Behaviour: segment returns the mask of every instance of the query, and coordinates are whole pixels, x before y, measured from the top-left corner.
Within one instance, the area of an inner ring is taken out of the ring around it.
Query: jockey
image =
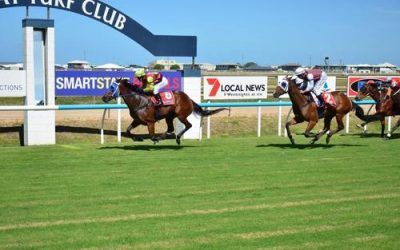
[[[390,97],[392,93],[392,91],[396,91],[395,94],[400,90],[400,82],[397,81],[392,78],[393,77],[388,76],[388,78],[387,76],[384,82],[383,80],[383,85],[387,86],[389,88],[387,94],[388,97]]]
[[[158,106],[162,105],[162,100],[159,92],[162,88],[167,86],[168,84],[168,80],[167,78],[163,76],[161,72],[147,72],[146,74],[144,70],[138,70],[135,72],[135,76],[142,84],[143,91],[147,94],[151,95],[152,94],[154,95],[157,101],[156,106]]]
[[[323,107],[325,102],[324,99],[323,95],[322,95],[324,91],[324,85],[327,81],[328,77],[326,73],[323,71],[319,69],[312,69],[310,70],[300,67],[296,69],[295,74],[296,76],[304,81],[305,89],[300,92],[304,93],[311,92],[314,100],[316,101],[317,106],[322,107]]]

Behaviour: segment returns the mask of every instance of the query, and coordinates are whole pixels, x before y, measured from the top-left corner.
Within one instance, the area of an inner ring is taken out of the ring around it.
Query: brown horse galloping
[[[400,92],[392,93],[389,97],[387,88],[383,88],[379,89],[377,85],[372,83],[368,83],[363,85],[363,86],[358,93],[356,99],[360,100],[368,96],[369,96],[376,101],[376,113],[373,115],[368,115],[361,119],[365,122],[358,126],[363,126],[371,122],[375,121],[380,120],[382,125],[381,132],[381,137],[385,137],[386,139],[390,139],[393,133],[400,125],[400,119],[398,119],[395,125],[392,129],[386,136],[384,135],[385,125],[385,116],[395,116],[400,114]]]
[[[168,127],[167,131],[162,138],[174,134],[174,129],[173,122],[174,118],[178,118],[186,127],[176,135],[176,141],[178,145],[180,145],[183,134],[193,126],[186,118],[193,112],[203,117],[209,116],[226,109],[222,108],[210,111],[211,110],[203,110],[198,104],[193,101],[183,92],[173,92],[175,99],[175,105],[158,107],[155,106],[149,97],[141,95],[142,92],[140,88],[131,84],[127,79],[118,79],[115,83],[111,84],[110,88],[102,98],[103,102],[107,102],[118,97],[122,97],[129,108],[130,115],[133,119],[131,125],[127,128],[127,132],[134,141],[142,141],[143,139],[134,135],[130,131],[140,125],[147,125],[150,137],[153,142],[156,143],[161,139],[155,136],[155,122],[162,119],[165,119]]]
[[[367,82],[367,83],[363,85],[357,94],[356,98],[355,98],[357,101],[365,98],[369,95],[376,103],[375,107],[376,111],[377,112],[373,115],[368,115],[363,119],[364,123],[357,125],[360,129],[366,125],[371,122],[377,121],[379,120],[381,124],[381,135],[382,139],[384,137],[385,129],[386,122],[385,117],[389,115],[385,111],[380,113],[381,109],[381,101],[382,97],[386,94],[386,90],[380,89],[379,89],[378,85],[374,82]]]
[[[344,128],[343,117],[355,107],[357,116],[361,115],[362,109],[356,104],[351,102],[351,100],[344,94],[338,91],[332,92],[331,93],[335,100],[337,105],[334,107],[328,105],[324,113],[324,128],[318,134],[314,135],[311,132],[319,120],[318,109],[315,103],[308,100],[307,97],[302,94],[294,81],[286,77],[283,81],[279,82],[273,95],[276,99],[283,94],[288,93],[292,103],[293,110],[295,117],[290,121],[286,123],[286,128],[288,136],[292,144],[296,144],[293,138],[289,126],[307,121],[308,125],[304,134],[307,137],[314,137],[310,143],[313,144],[319,140],[326,132],[327,134],[326,143],[329,144],[331,137]],[[335,117],[338,124],[337,130],[330,131],[331,120]]]

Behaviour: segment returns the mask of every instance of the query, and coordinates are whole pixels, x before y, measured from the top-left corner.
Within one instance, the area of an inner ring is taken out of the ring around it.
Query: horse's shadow
[[[269,148],[267,147],[273,148],[292,149],[318,149],[316,148],[328,149],[336,147],[361,147],[366,145],[346,144],[313,144],[315,145],[307,144],[297,144],[285,143],[283,144],[266,144],[255,146],[258,148]]]
[[[175,151],[181,150],[185,148],[191,148],[196,146],[191,146],[173,145],[127,145],[123,146],[110,146],[98,148],[101,150],[111,150],[115,149],[119,150],[136,151],[150,151],[169,150],[177,150]]]
[[[361,138],[375,138],[384,140],[386,138],[382,138],[380,133],[365,133],[367,134],[361,133],[357,133],[359,134],[350,134],[345,136],[353,136]],[[400,134],[397,133],[396,135],[396,133],[391,135],[393,136],[389,139],[392,140],[396,140],[400,139]]]

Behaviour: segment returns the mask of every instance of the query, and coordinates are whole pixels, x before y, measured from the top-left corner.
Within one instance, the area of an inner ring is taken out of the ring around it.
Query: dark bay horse
[[[307,121],[308,125],[304,134],[307,137],[314,137],[310,143],[313,144],[319,140],[326,132],[327,134],[326,143],[329,144],[331,137],[338,132],[344,129],[343,117],[354,108],[356,109],[356,115],[358,116],[363,114],[361,107],[354,103],[344,94],[338,91],[332,92],[331,93],[335,100],[337,105],[334,107],[328,105],[324,113],[324,128],[316,135],[312,134],[311,131],[315,126],[319,120],[318,109],[315,103],[308,100],[308,98],[301,93],[294,80],[290,79],[287,77],[279,83],[273,94],[276,99],[283,94],[288,93],[292,103],[293,111],[295,116],[293,119],[286,123],[286,128],[288,136],[292,144],[296,144],[290,130],[290,126]],[[338,125],[337,129],[333,131],[330,131],[331,120],[335,117]]]
[[[127,132],[135,142],[144,140],[129,132],[140,125],[147,125],[151,140],[156,144],[161,138],[155,137],[155,122],[159,120],[165,119],[168,127],[167,132],[163,135],[165,137],[174,133],[173,119],[177,118],[184,124],[185,128],[176,135],[176,141],[178,145],[180,145],[183,134],[193,126],[186,118],[194,112],[194,113],[204,117],[212,115],[224,110],[224,108],[213,110],[204,110],[187,95],[183,92],[173,92],[175,99],[175,105],[158,107],[153,104],[150,97],[142,95],[142,92],[140,88],[131,84],[127,79],[118,79],[114,84],[113,82],[108,90],[102,98],[103,102],[107,102],[118,97],[122,97],[129,108],[130,115],[133,119],[131,125],[127,128]]]
[[[379,120],[381,124],[381,135],[382,139],[384,137],[385,129],[386,122],[385,117],[389,115],[385,112],[386,111],[381,109],[381,101],[386,93],[386,89],[381,89],[373,80],[372,82],[368,82],[361,87],[355,99],[357,100],[361,100],[369,96],[376,102],[375,108],[377,112],[373,115],[368,115],[363,119],[364,123],[357,125],[360,129],[366,125],[371,122],[377,121]]]
[[[356,99],[360,100],[368,96],[369,96],[376,101],[376,113],[373,115],[368,115],[363,118],[364,123],[363,123],[358,126],[364,126],[369,123],[375,121],[380,120],[381,124],[381,137],[385,137],[387,139],[390,139],[393,133],[400,125],[400,119],[398,119],[396,123],[389,133],[385,136],[385,116],[395,116],[400,114],[400,92],[391,93],[389,97],[387,88],[379,88],[379,86],[373,83],[368,83],[363,85],[363,86],[358,93]]]

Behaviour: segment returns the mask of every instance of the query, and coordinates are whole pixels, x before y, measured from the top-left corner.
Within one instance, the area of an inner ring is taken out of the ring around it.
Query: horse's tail
[[[213,110],[205,110],[196,103],[193,101],[192,101],[194,109],[193,108],[194,113],[195,113],[201,116],[201,117],[205,117],[213,115],[220,112],[224,110],[228,110],[225,108],[221,108]]]
[[[361,105],[359,105],[353,101],[352,102],[353,110],[355,110],[355,113],[358,118],[364,121],[368,120],[367,119],[364,113],[364,110],[359,106]]]

